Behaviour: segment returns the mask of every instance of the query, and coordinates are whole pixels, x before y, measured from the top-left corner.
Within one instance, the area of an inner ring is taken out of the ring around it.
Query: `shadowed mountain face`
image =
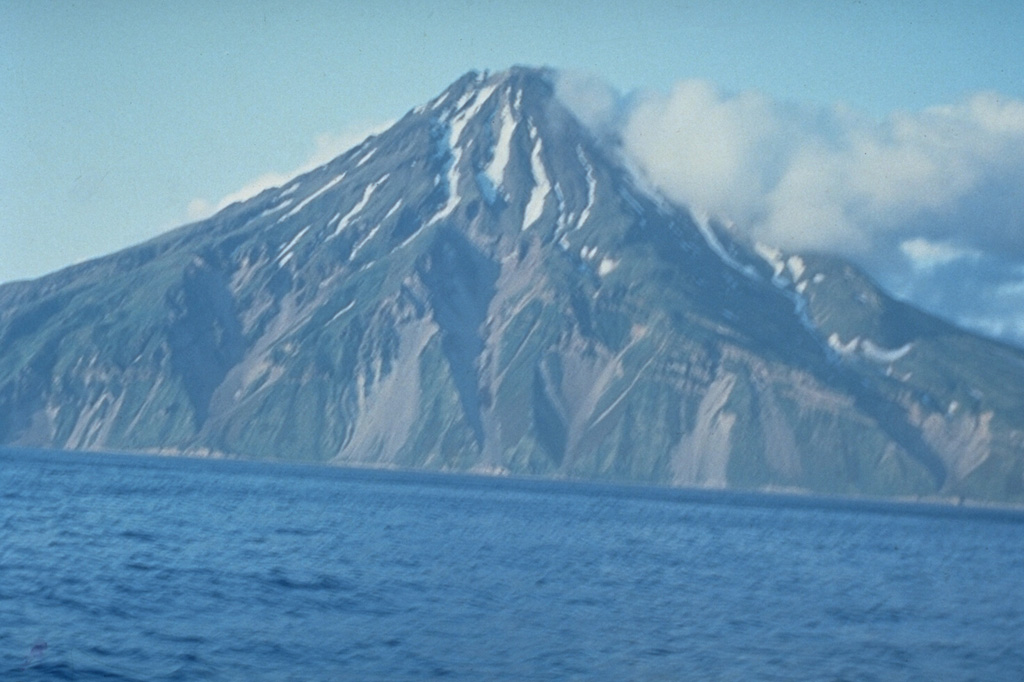
[[[490,76],[469,74],[387,131],[291,182],[137,247],[33,281],[0,286],[0,444],[64,448],[151,451],[722,487],[1024,502],[1024,353],[961,331],[889,298],[853,266],[832,257],[788,254],[740,242],[715,220],[674,205],[643,188],[555,98],[548,72],[519,68]]]

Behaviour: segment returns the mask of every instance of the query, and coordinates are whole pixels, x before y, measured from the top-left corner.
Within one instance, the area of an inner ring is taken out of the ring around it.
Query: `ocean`
[[[658,488],[362,470],[232,461],[0,450],[0,680],[635,680],[1014,681],[1024,680],[1024,512],[676,490]]]

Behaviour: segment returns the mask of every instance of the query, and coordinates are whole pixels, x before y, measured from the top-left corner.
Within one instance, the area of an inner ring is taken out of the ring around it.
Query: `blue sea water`
[[[0,680],[842,680],[1024,680],[1024,515],[1017,513],[685,492],[656,489],[364,471],[252,463],[0,450]]]

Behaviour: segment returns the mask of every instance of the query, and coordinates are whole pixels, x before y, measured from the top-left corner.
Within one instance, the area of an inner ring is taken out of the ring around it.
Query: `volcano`
[[[662,198],[558,99],[551,70],[515,68],[496,74],[470,73],[393,125],[321,167],[141,245],[34,280],[0,286],[0,442],[8,446],[166,453],[721,488],[1024,503],[1024,352],[953,327],[885,294],[853,264],[826,254],[793,254],[743,240],[724,221]]]

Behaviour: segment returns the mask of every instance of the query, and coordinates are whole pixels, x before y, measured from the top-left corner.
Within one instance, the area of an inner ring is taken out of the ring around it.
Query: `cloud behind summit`
[[[1022,344],[1024,338],[1024,212],[1024,103],[989,92],[977,93],[957,103],[911,112],[895,112],[880,120],[841,104],[825,108],[778,101],[760,92],[728,93],[703,80],[677,82],[670,92],[618,95],[592,78],[563,73],[558,84],[560,96],[582,119],[613,144],[645,179],[674,201],[719,215],[751,239],[789,250],[837,253],[859,262],[893,292],[968,327]]]

